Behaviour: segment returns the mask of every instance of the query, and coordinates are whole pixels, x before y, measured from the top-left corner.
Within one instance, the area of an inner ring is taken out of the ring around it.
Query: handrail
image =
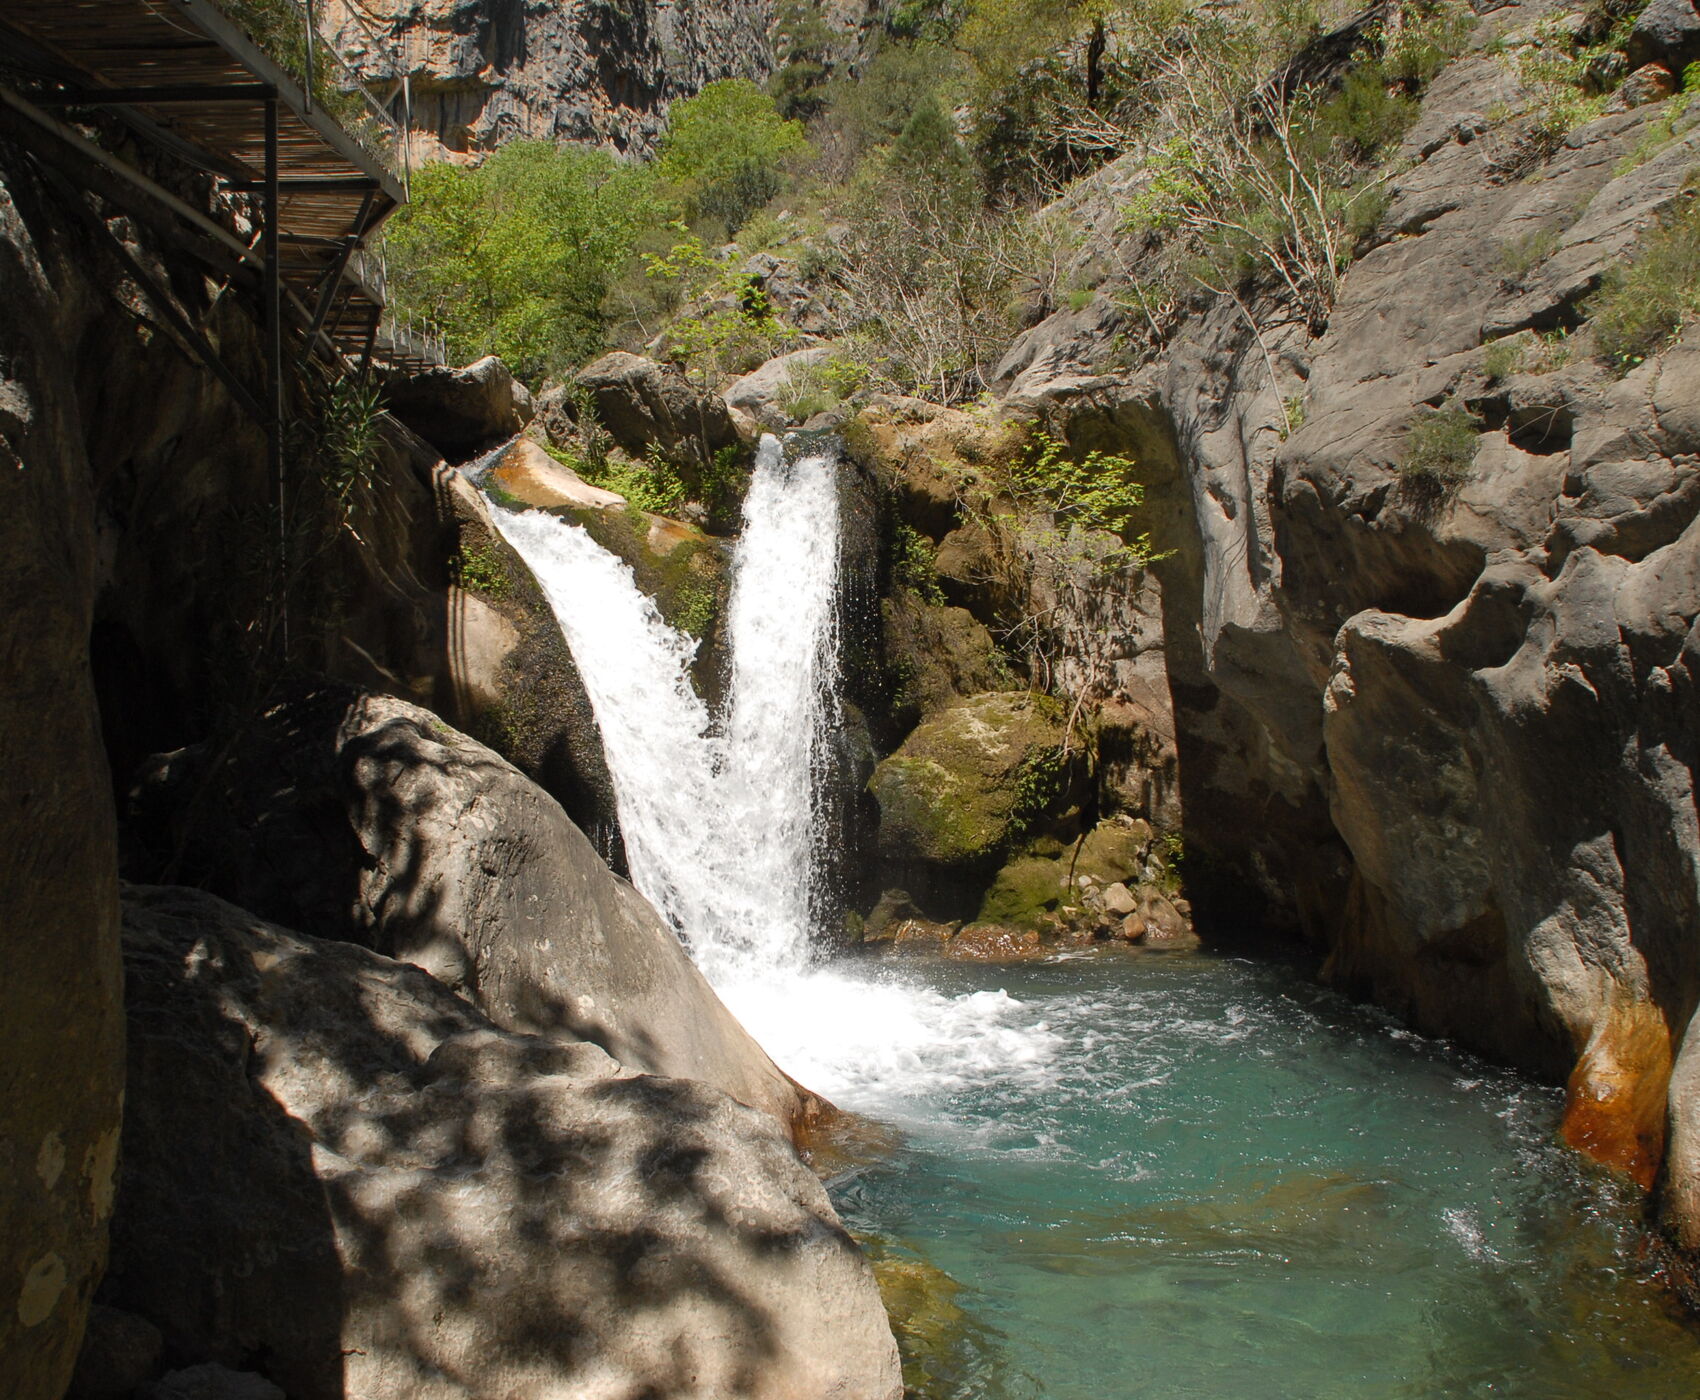
[[[359,73],[345,60],[337,43],[319,27],[312,0],[212,0],[215,5],[240,26],[261,50],[303,84],[303,91],[310,105],[319,107],[385,168],[400,175],[405,193],[410,177],[409,132],[369,90]],[[405,110],[404,119],[410,127],[411,111]]]

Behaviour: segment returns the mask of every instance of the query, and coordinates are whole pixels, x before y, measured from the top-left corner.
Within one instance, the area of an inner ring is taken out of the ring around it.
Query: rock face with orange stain
[[[1493,12],[1428,88],[1388,184],[1388,211],[1345,273],[1323,327],[1262,320],[1258,337],[1226,298],[1192,313],[1129,361],[1109,344],[1141,339],[1137,315],[1117,325],[1113,305],[1061,312],[1024,334],[998,371],[1003,410],[1038,415],[1079,454],[1096,448],[1135,458],[1148,495],[1139,525],[1168,556],[1156,563],[1187,856],[1210,861],[1215,891],[1233,882],[1328,953],[1328,978],[1419,1026],[1569,1086],[1566,1138],[1654,1189],[1673,1238],[1700,1247],[1700,1045],[1688,1031],[1700,999],[1700,406],[1700,342],[1691,326],[1626,372],[1590,354],[1586,336],[1551,356],[1536,330],[1586,323],[1602,276],[1637,259],[1652,228],[1684,206],[1700,135],[1628,160],[1658,119],[1658,102],[1601,115],[1525,174],[1506,164],[1533,102],[1480,47],[1536,17],[1526,3]],[[1078,259],[1145,270],[1116,220],[1138,162],[1128,159],[1074,188],[1069,206],[1090,231]],[[1451,484],[1425,478],[1410,449],[1439,405],[1467,414],[1475,427]],[[1505,276],[1504,247],[1521,238],[1543,249],[1527,275]]]
[[[587,483],[575,472],[553,458],[538,444],[526,438],[519,438],[504,450],[489,469],[487,481],[524,505],[532,507],[565,507],[600,510],[623,506],[626,499],[615,492]]]

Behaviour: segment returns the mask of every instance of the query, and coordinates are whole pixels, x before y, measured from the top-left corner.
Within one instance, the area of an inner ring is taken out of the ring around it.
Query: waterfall
[[[596,712],[611,773],[633,882],[683,935],[710,979],[724,980],[752,968],[800,967],[807,959],[815,890],[816,774],[832,709],[838,558],[837,456],[816,450],[789,462],[777,438],[763,438],[747,498],[726,620],[732,663],[725,713],[712,716],[688,678],[696,643],[667,624],[621,560],[601,548],[583,527],[541,512],[493,511],[500,532],[530,564],[563,628]]]
[[[680,933],[723,1000],[781,1067],[838,1103],[902,1121],[911,1108],[980,1074],[1046,1073],[1057,1038],[1001,991],[949,997],[881,971],[809,964],[809,933],[818,909],[816,833],[819,783],[834,705],[839,536],[836,454],[814,451],[789,461],[776,438],[763,437],[746,501],[726,621],[732,661],[727,699],[719,715],[711,714],[689,680],[697,643],[668,625],[623,562],[600,547],[582,527],[543,512],[491,509],[498,529],[532,569],[561,625],[595,710],[612,779],[633,883]]]

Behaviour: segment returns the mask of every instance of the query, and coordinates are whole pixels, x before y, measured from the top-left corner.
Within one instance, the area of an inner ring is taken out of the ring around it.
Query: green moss
[[[1044,915],[1062,907],[1067,893],[1068,859],[1025,854],[1010,861],[1001,868],[987,892],[976,917],[980,921],[1020,928],[1038,928]]]
[[[894,755],[880,763],[869,785],[881,808],[880,841],[888,856],[958,866],[991,861],[1057,801],[1067,787],[1067,764],[1062,758],[1063,707],[1051,697],[1022,692],[977,695],[946,708],[921,724]]]
[[[886,846],[930,862],[947,865],[970,864],[993,855],[1005,834],[1007,813],[994,798],[988,801],[936,759],[898,755],[885,759],[876,770],[870,786],[880,806],[881,841]]]

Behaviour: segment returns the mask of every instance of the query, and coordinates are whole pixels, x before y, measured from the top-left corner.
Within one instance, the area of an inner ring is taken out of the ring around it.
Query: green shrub
[[[458,361],[497,353],[522,377],[534,382],[593,356],[604,346],[604,302],[611,284],[631,257],[639,234],[664,217],[667,209],[648,168],[621,165],[603,153],[521,141],[500,148],[475,169],[442,163],[425,166],[414,175],[411,201],[389,222],[387,235],[392,301],[402,310],[424,315],[442,328]]]
[[[468,550],[464,544],[454,559],[454,571],[458,585],[469,591],[496,597],[506,596],[511,586],[507,568],[494,545],[476,546]]]
[[[1700,314],[1700,202],[1692,188],[1684,194],[1680,208],[1642,239],[1628,261],[1607,270],[1600,290],[1583,308],[1591,320],[1594,349],[1599,357],[1624,372],[1660,350],[1678,334],[1686,317]]]
[[[604,458],[599,463],[568,449],[549,447],[550,455],[591,484],[619,494],[633,507],[650,513],[669,516],[677,514],[687,497],[686,487],[677,467],[666,461],[629,461]]]
[[[1432,411],[1418,418],[1407,432],[1405,456],[1398,469],[1407,480],[1453,488],[1468,478],[1479,443],[1482,422],[1476,415],[1463,408],[1447,407]]]
[[[936,551],[931,541],[901,520],[894,526],[892,538],[892,580],[894,585],[905,588],[927,603],[941,606],[945,601],[936,566]]]
[[[684,190],[697,216],[721,220],[732,234],[781,190],[786,162],[810,150],[801,122],[781,117],[772,97],[748,79],[729,79],[708,84],[697,96],[674,103],[656,156],[660,174]]]
[[[1523,367],[1526,356],[1526,346],[1521,336],[1510,336],[1495,341],[1486,346],[1482,360],[1482,372],[1490,381],[1500,381],[1518,373]]]
[[[382,391],[376,384],[363,384],[353,376],[344,376],[325,393],[318,421],[321,473],[326,484],[346,515],[356,491],[370,487],[377,464],[377,451],[380,441],[378,420],[382,412]]]

